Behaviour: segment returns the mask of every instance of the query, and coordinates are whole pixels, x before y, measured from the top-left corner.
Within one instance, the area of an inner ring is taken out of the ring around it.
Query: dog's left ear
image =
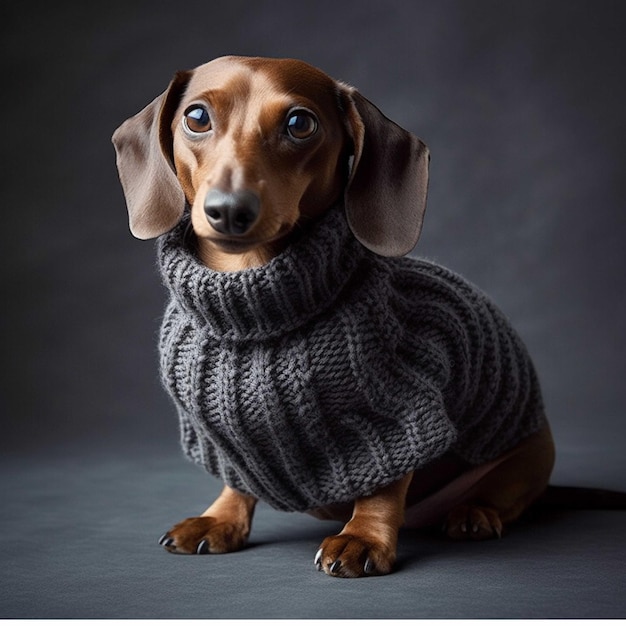
[[[181,97],[192,72],[177,72],[168,89],[137,114],[124,122],[114,133],[112,139],[117,155],[117,166],[128,209],[130,230],[138,239],[152,239],[170,230],[181,220],[185,205],[185,197],[174,171],[171,123]]]
[[[342,85],[342,92],[349,130],[354,144],[354,154],[352,167],[345,194],[345,203],[348,222],[356,238],[366,247],[379,255],[388,257],[401,256],[412,250],[419,238],[426,206],[428,179],[429,151],[422,141],[387,118],[381,111],[354,89]]]

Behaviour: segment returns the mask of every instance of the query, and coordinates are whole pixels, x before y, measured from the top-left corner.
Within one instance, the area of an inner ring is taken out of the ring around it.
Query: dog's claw
[[[373,572],[375,568],[374,563],[368,558],[367,557],[364,566],[364,573],[369,575],[369,574],[373,573]]]
[[[317,570],[322,572],[323,568],[322,561],[323,552],[323,548],[320,548],[317,552],[314,558],[314,564]],[[328,570],[330,574],[338,574],[342,564],[341,560],[338,559],[333,562],[329,566]]]
[[[321,560],[322,558],[322,554],[323,550],[320,548],[316,554],[314,560],[314,564],[319,572],[322,570]]]
[[[159,540],[159,544],[164,547],[169,547],[174,543],[174,539],[171,537],[166,533]]]
[[[203,539],[198,545],[196,550],[196,554],[208,554],[209,552],[209,545],[206,539]]]

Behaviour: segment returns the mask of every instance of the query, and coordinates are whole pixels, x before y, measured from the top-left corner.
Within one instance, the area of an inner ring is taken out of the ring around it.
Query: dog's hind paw
[[[315,556],[314,563],[317,569],[335,577],[353,578],[366,576],[387,574],[392,571],[395,560],[395,552],[390,550],[378,542],[347,534],[342,534],[326,538]]]
[[[213,517],[205,517],[201,516],[188,518],[177,524],[159,539],[159,544],[170,552],[178,554],[213,554],[233,552],[243,548],[248,538],[248,531],[236,523],[220,521]]]
[[[503,530],[503,526],[498,512],[494,509],[477,505],[466,505],[457,506],[449,513],[443,526],[443,531],[449,538],[457,540],[483,540],[497,538],[501,538]]]

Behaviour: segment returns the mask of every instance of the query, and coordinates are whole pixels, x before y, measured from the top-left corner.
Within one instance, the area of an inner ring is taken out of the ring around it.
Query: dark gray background
[[[425,227],[416,252],[452,267],[489,292],[518,328],[536,361],[559,450],[556,481],[626,489],[625,289],[626,233],[626,4],[620,1],[492,1],[288,2],[284,1],[170,2],[125,0],[102,3],[47,2],[5,3],[0,10],[3,84],[1,99],[2,138],[2,401],[3,557],[0,617],[227,617],[624,616],[626,604],[611,585],[624,586],[623,560],[607,562],[624,551],[623,514],[581,514],[527,529],[504,548],[453,547],[426,539],[426,563],[415,563],[407,538],[407,566],[390,579],[352,583],[325,580],[308,563],[327,527],[302,516],[279,516],[262,507],[253,540],[258,547],[213,562],[164,556],[153,542],[174,520],[201,511],[217,486],[178,456],[175,413],[158,384],[155,338],[165,297],[154,269],[154,247],[130,236],[110,138],[114,128],[164,90],[173,73],[227,53],[301,58],[354,85],[390,117],[425,140],[432,151],[430,198]],[[596,556],[608,579],[574,579],[557,594],[543,596],[528,549],[540,558],[567,530],[574,545],[592,531],[609,542],[575,558],[564,542],[547,580],[582,569]],[[516,604],[516,580],[494,605],[493,595],[510,563],[516,563],[535,601]],[[423,589],[410,603],[399,589]],[[480,563],[480,586],[463,588],[479,575],[471,568]],[[440,595],[454,583],[460,591],[453,596]],[[533,534],[548,533],[533,545]]]

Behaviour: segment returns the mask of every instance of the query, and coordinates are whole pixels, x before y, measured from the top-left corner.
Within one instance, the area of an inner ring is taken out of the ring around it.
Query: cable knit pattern
[[[523,345],[500,312],[476,288],[448,270],[423,260],[382,258],[372,254],[353,238],[341,209],[330,211],[308,234],[262,268],[226,273],[215,272],[200,264],[184,242],[185,222],[158,240],[158,262],[171,298],[162,323],[160,346],[162,380],[178,407],[183,449],[188,456],[234,488],[252,494],[278,509],[301,511],[366,495],[452,450],[474,465],[491,460],[540,428],[543,423],[541,397],[533,367]]]

